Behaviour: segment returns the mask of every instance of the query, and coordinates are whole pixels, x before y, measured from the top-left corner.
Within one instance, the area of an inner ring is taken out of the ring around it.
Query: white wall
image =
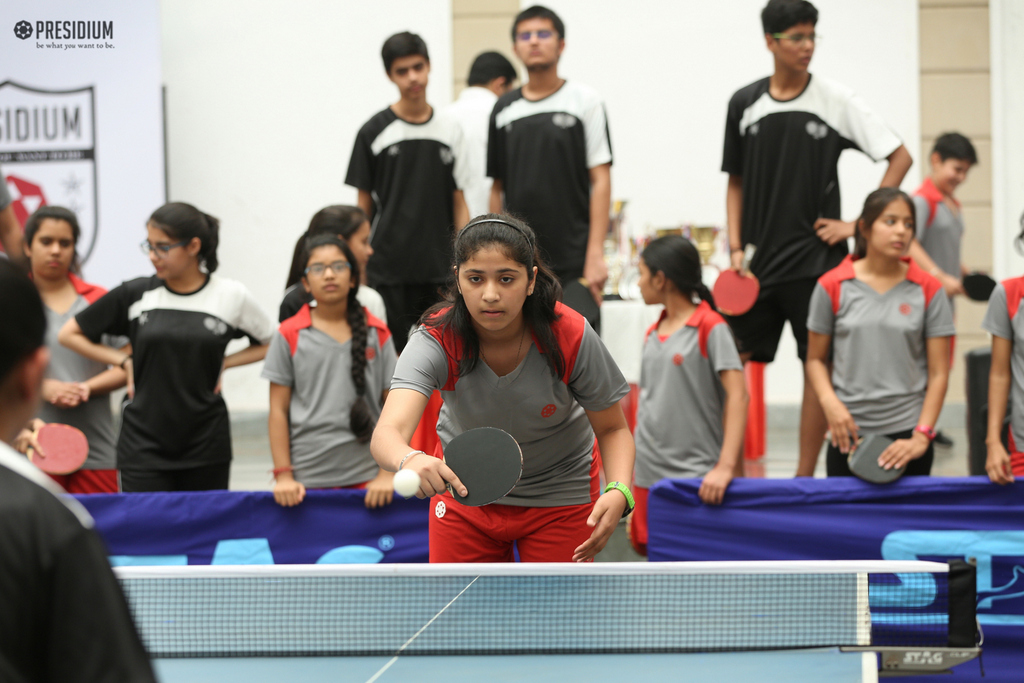
[[[726,0],[704,3],[657,0],[626,4],[616,0],[548,0],[566,24],[567,44],[560,66],[561,75],[595,86],[607,101],[614,156],[612,197],[628,199],[628,219],[634,226],[667,227],[684,223],[725,224],[725,176],[720,170],[727,103],[735,90],[772,72],[771,56],[764,44],[759,13],[767,0]],[[814,0],[820,14],[817,30],[823,36],[811,69],[854,88],[905,142],[915,159],[920,159],[917,0]],[[867,193],[878,185],[886,167],[850,150],[840,160],[843,217],[852,221]],[[803,387],[792,336],[788,331],[766,378],[766,400],[770,403],[800,402]],[[916,164],[903,184],[906,189],[914,189],[921,178]]]
[[[420,34],[429,45],[432,67],[428,98],[437,106],[451,100],[451,9],[449,0],[386,0],[379,2],[312,0],[301,2],[248,2],[225,0],[164,0],[161,5],[163,73],[167,89],[167,123],[170,201],[188,201],[222,220],[219,274],[244,281],[275,321],[294,244],[316,210],[333,203],[355,203],[356,191],[343,184],[355,133],[370,116],[397,100],[397,91],[386,78],[380,56],[381,43],[391,34],[408,29]],[[228,372],[223,387],[231,410],[261,410],[267,406],[267,385],[258,377],[261,364]]]
[[[1024,120],[1024,46],[1020,39],[1024,34],[1024,4],[1017,0],[991,0],[990,11],[992,113],[993,185],[993,264],[996,277],[1001,279],[1024,274],[1024,257],[1011,247],[1021,228],[1020,220],[1024,207],[1024,129],[1021,125]]]

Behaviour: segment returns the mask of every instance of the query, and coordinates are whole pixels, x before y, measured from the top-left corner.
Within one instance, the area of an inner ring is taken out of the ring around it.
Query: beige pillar
[[[453,20],[453,100],[457,98],[461,90],[465,87],[469,69],[476,56],[485,51],[497,51],[502,53],[518,66],[511,49],[511,25],[514,18],[520,10],[520,0],[452,0]]]

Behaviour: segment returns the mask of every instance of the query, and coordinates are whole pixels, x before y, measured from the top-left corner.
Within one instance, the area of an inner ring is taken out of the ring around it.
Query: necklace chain
[[[524,322],[524,328],[520,340],[515,361],[515,366],[513,367],[518,367],[520,360],[520,355],[522,351],[522,348],[525,337],[527,327]],[[485,363],[490,364],[487,360],[483,350],[483,346],[481,344],[480,349],[480,353]]]

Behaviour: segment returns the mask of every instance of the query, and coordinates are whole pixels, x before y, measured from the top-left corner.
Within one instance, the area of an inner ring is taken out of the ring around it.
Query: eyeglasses
[[[551,38],[555,33],[551,30],[539,30],[535,31],[525,31],[517,33],[516,36],[517,41],[526,42],[530,40],[534,34],[540,40],[545,40]]]
[[[139,245],[142,253],[147,256],[154,252],[158,258],[164,258],[174,248],[184,246],[188,244],[190,240],[185,240],[170,244],[151,244],[148,240],[144,240]]]
[[[351,266],[347,261],[337,261],[330,264],[316,263],[309,266],[303,272],[308,275],[322,276],[328,268],[329,269],[336,275],[341,273],[346,269],[350,268]]]
[[[822,36],[813,32],[809,34],[794,34],[776,33],[770,34],[777,40],[785,40],[790,42],[795,45],[802,45],[805,41],[814,44],[821,42]]]

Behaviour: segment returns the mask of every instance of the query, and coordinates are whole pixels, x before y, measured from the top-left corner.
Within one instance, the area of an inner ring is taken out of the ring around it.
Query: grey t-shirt
[[[599,411],[613,406],[628,393],[628,385],[599,337],[579,314],[558,303],[556,310],[562,315],[554,325],[566,362],[566,377],[556,377],[535,339],[530,343],[522,363],[509,374],[499,378],[482,360],[465,376],[456,375],[462,346],[449,335],[419,327],[413,334],[399,359],[391,389],[412,389],[427,396],[439,389],[443,399],[436,430],[443,447],[465,430],[487,426],[500,428],[514,436],[522,449],[524,468],[519,484],[499,503],[527,507],[549,507],[592,503],[594,433],[584,410]]]
[[[635,481],[637,486],[648,488],[663,478],[703,477],[717,464],[722,446],[725,393],[719,373],[728,370],[742,371],[743,367],[731,331],[722,317],[703,301],[684,326],[665,338],[658,334],[657,328],[664,316],[648,330],[643,356],[636,427],[636,462]]]
[[[841,264],[820,278],[811,297],[807,327],[815,333],[832,336],[833,363],[832,382],[837,396],[847,408],[860,430],[866,433],[890,434],[912,429],[917,425],[927,387],[927,338],[952,336],[955,332],[949,301],[942,293],[941,283],[906,258],[909,268],[905,279],[882,295],[855,277],[852,257],[847,257]]]
[[[356,396],[351,377],[351,340],[341,344],[327,334],[313,327],[308,304],[294,316],[283,322],[271,341],[261,376],[276,384],[292,387],[289,415],[291,459],[295,478],[307,487],[316,488],[348,486],[369,481],[377,475],[378,467],[370,454],[369,443],[359,443],[349,425],[350,410]],[[374,420],[380,416],[382,393],[390,383],[397,358],[388,327],[369,313],[366,352],[366,400]]]
[[[89,453],[82,470],[116,469],[116,438],[109,394],[91,396],[88,401],[73,408],[62,408],[43,402],[37,416],[45,422],[71,425],[84,432],[89,444]],[[83,382],[107,370],[107,365],[88,359],[60,344],[57,336],[64,323],[88,307],[91,303],[80,294],[66,313],[60,314],[44,306],[47,324],[45,343],[50,352],[50,360],[46,373],[46,378],[67,382]],[[103,335],[103,343],[117,349],[129,343],[127,338]]]
[[[0,211],[4,210],[12,201],[2,169],[0,169]]]
[[[981,326],[993,335],[1009,340],[1013,343],[1011,359],[1011,434],[1015,448],[1018,452],[1024,445],[1024,344],[1020,343],[1024,336],[1024,316],[1019,316],[1021,300],[1024,296],[1024,276],[1004,281],[995,288],[989,300],[987,310]]]
[[[961,216],[955,214],[943,200],[942,196],[928,178],[913,196],[915,211],[916,237],[930,257],[942,271],[957,278],[961,277],[961,244],[964,231],[964,227]]]

